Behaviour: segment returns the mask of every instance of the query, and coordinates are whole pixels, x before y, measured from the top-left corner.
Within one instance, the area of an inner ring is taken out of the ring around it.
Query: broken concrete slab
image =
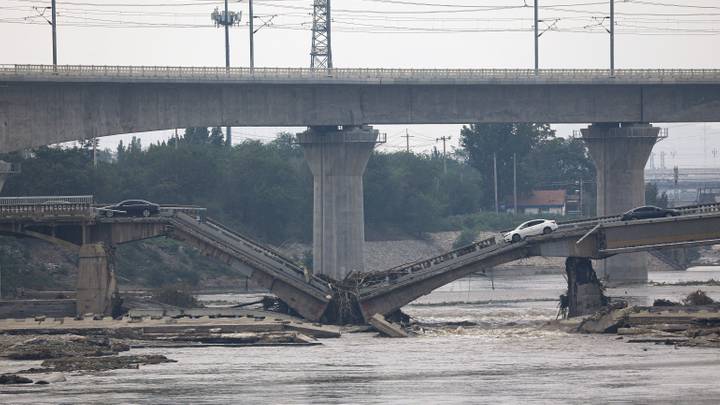
[[[399,338],[404,337],[408,337],[408,334],[399,326],[389,322],[380,314],[375,314],[370,318],[369,323],[377,329],[383,336]]]
[[[605,312],[600,312],[584,320],[578,327],[578,331],[588,333],[616,333],[620,328],[627,325],[627,317],[636,310],[633,306],[629,308],[625,308],[612,310]]]

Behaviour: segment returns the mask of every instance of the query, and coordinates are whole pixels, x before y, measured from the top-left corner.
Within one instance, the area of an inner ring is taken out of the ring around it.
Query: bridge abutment
[[[85,244],[80,247],[78,268],[77,291],[77,313],[81,315],[86,313],[101,314],[111,314],[114,295],[118,294],[114,270],[114,263],[112,251],[102,243],[93,244]]]
[[[643,123],[596,123],[581,131],[596,169],[597,183],[597,216],[604,216],[620,214],[628,210],[645,204],[645,193],[644,168],[659,134],[659,128]],[[620,255],[606,259],[598,265],[598,275],[608,286],[647,282],[647,257],[646,252]]]
[[[364,259],[363,255],[364,239],[363,174],[372,151],[378,139],[378,131],[369,126],[331,127],[311,127],[305,132],[298,134],[298,142],[302,147],[314,179],[313,248],[313,274],[322,274],[340,281],[353,271],[364,271]]]

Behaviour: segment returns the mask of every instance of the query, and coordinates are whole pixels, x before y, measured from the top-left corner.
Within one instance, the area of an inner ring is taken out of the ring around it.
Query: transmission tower
[[[311,58],[311,68],[332,68],[331,33],[331,13],[330,0],[313,0],[313,16],[312,39],[312,46],[310,54]]]

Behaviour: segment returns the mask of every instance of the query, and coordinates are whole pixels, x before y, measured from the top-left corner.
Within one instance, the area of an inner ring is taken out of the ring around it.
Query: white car
[[[535,219],[523,223],[513,230],[503,235],[506,242],[518,242],[525,239],[526,237],[531,236],[544,234],[548,234],[557,229],[558,226],[555,220]]]

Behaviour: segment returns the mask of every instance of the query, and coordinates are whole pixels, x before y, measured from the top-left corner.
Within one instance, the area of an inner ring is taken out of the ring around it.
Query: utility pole
[[[579,203],[580,207],[579,208],[581,218],[584,214],[583,197],[583,180],[581,177],[580,182],[580,188]]]
[[[253,4],[253,0],[249,0],[248,6],[249,16],[249,41],[250,63],[250,67],[251,71],[254,71],[254,21]]]
[[[51,11],[52,15],[51,18],[52,24],[51,22],[52,28],[52,39],[53,61],[53,69],[56,70],[57,68],[57,45],[56,22],[56,0],[51,0]]]
[[[450,140],[451,136],[443,136],[439,138],[436,138],[436,142],[438,141],[442,141],[443,145],[443,170],[444,174],[447,174],[446,157],[446,141]]]
[[[229,15],[228,6],[228,0],[224,0],[224,23],[225,45],[226,67],[227,70],[230,66],[230,57],[229,40],[229,36],[228,13]]]
[[[614,65],[614,29],[615,25],[614,6],[614,0],[610,0],[610,73],[611,77],[614,77],[615,68]]]
[[[98,138],[92,138],[92,149],[93,167],[96,168],[97,166],[97,154]]]
[[[331,11],[331,0],[327,0],[327,19],[326,23],[327,29],[327,53],[328,61],[327,59],[328,68],[332,69],[333,65],[332,58],[331,35],[331,26],[332,22]]]
[[[211,13],[211,18],[215,23],[216,27],[224,26],[225,40],[225,62],[226,72],[229,72],[230,64],[229,26],[239,24],[241,17],[241,13],[235,12],[230,12],[228,9],[228,0],[224,0],[224,12],[219,12],[217,8]],[[226,146],[231,148],[232,144],[231,126],[226,126]]]
[[[517,215],[517,178],[516,173],[517,175],[516,166],[516,153],[513,153],[513,187],[514,209],[514,214]]]
[[[409,153],[410,153],[410,149],[409,138],[413,137],[414,136],[410,136],[407,127],[406,129],[406,134],[403,136],[402,137],[406,139],[406,152]]]
[[[499,214],[498,191],[498,187],[497,170],[497,163],[496,154],[497,153],[493,152],[493,164],[494,180],[495,202],[495,210],[496,214]]]
[[[225,44],[226,66],[226,71],[229,71],[230,65],[229,33],[228,17],[229,15],[228,4],[228,0],[224,0],[224,24]],[[226,130],[226,146],[231,147],[232,142],[231,127],[227,125]]]
[[[539,36],[538,29],[539,19],[538,0],[534,0],[534,49],[535,55],[534,62],[535,60],[534,69],[535,75],[538,75],[539,71]]]

